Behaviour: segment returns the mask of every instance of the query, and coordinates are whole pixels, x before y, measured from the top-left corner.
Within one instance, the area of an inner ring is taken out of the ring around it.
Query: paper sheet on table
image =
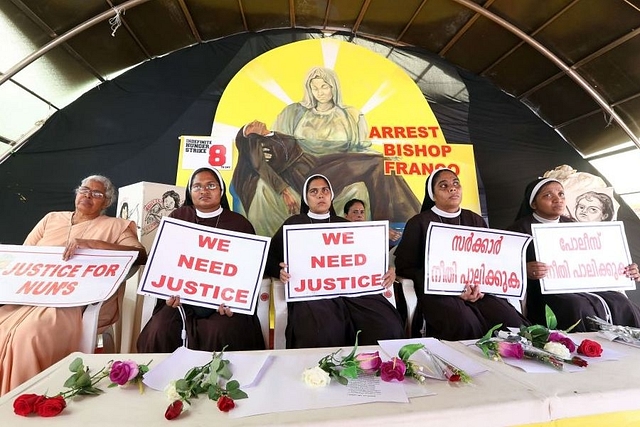
[[[163,391],[170,381],[177,380],[184,377],[188,370],[194,367],[202,366],[212,360],[212,352],[192,350],[181,346],[168,357],[160,363],[151,367],[150,371],[145,374],[142,382],[149,387],[155,390]],[[268,365],[267,360],[270,356],[264,353],[250,352],[225,352],[224,358],[230,361],[230,368],[233,375],[233,379],[238,381],[242,388],[247,388],[254,387],[259,381],[261,374],[261,370]]]
[[[247,391],[248,399],[237,400],[235,409],[229,412],[229,417],[237,418],[266,413],[316,409],[376,402],[391,402],[408,403],[408,398],[403,387],[403,383],[397,382],[383,382],[380,377],[370,376],[362,376],[354,380],[350,379],[348,385],[344,386],[333,380],[327,387],[313,388],[305,384],[302,379],[302,374],[305,368],[310,368],[317,365],[319,358],[317,354],[279,354],[271,358],[272,363],[269,369],[265,370],[259,386]],[[397,411],[403,411],[400,406]]]
[[[528,373],[546,373],[569,372],[581,372],[587,370],[588,366],[585,368],[567,363],[564,364],[563,371],[559,371],[539,361],[532,359],[501,358],[504,363],[522,370]],[[618,360],[624,355],[603,345],[603,351],[600,357],[587,357],[582,355],[578,355],[590,364],[607,361]],[[482,350],[475,345],[476,340],[468,340],[463,343],[471,348],[474,352],[479,354],[481,357],[485,357],[482,352]],[[572,338],[574,342],[580,343],[581,338],[569,334]]]
[[[475,361],[458,351],[453,349],[434,338],[414,338],[416,339],[393,340],[386,340],[378,341],[379,345],[389,358],[398,355],[398,351],[405,345],[419,343],[424,344],[427,349],[445,360],[452,365],[464,371],[472,377],[488,370],[485,366]],[[422,351],[417,351],[409,358],[419,363],[423,363],[427,362],[427,355]]]

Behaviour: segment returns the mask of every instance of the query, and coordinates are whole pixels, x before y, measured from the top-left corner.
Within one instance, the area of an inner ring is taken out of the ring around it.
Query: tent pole
[[[27,66],[45,54],[52,49],[65,42],[76,35],[93,26],[114,16],[117,11],[121,12],[147,2],[148,0],[130,0],[126,2],[108,10],[82,23],[63,34],[55,38],[17,63],[5,73],[0,76],[0,85],[4,84],[8,80]]]
[[[612,118],[623,130],[629,137],[638,149],[640,149],[640,140],[633,132],[624,121],[607,102],[582,76],[569,66],[542,44],[506,20],[496,15],[479,5],[469,0],[453,0],[453,1],[466,7],[485,17],[509,31],[524,41],[550,60],[589,94]]]

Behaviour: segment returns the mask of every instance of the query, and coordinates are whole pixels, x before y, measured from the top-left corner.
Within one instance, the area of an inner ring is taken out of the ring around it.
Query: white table
[[[302,425],[309,426],[401,426],[416,425],[433,427],[458,425],[479,426],[492,426],[543,423],[564,418],[589,416],[595,414],[628,411],[622,414],[610,414],[607,419],[613,422],[615,416],[640,418],[640,349],[604,342],[626,356],[622,360],[592,364],[582,373],[528,374],[504,364],[487,360],[461,343],[454,342],[447,344],[485,364],[490,370],[474,378],[472,385],[451,385],[445,382],[429,381],[427,386],[438,395],[412,398],[409,404],[377,403],[322,409],[276,413],[235,419],[217,410],[214,403],[203,397],[195,401],[189,411],[173,422],[191,426],[235,425],[250,426]],[[86,365],[94,369],[102,367],[110,360],[132,359],[140,363],[147,363],[151,357],[156,363],[165,358],[167,354],[95,355],[73,354],[6,395],[0,398],[0,417],[2,425],[19,426],[43,423],[53,426],[61,425],[122,426],[155,426],[165,422],[164,413],[168,403],[163,393],[147,389],[142,396],[134,389],[128,390],[106,389],[106,379],[102,388],[107,392],[100,396],[78,398],[70,403],[61,415],[45,420],[32,417],[20,417],[13,414],[12,402],[21,393],[54,393],[61,390],[64,382],[70,374],[67,368],[72,359],[81,355]],[[319,358],[327,354],[329,349],[271,350],[272,355],[298,353]],[[262,382],[260,387],[279,387],[277,381]],[[584,334],[592,339],[594,334]],[[581,425],[589,425],[587,419]]]

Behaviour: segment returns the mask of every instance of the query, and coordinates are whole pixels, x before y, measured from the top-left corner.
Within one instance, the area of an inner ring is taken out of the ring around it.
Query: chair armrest
[[[274,349],[282,349],[286,348],[286,338],[285,334],[288,317],[288,312],[287,303],[285,297],[285,284],[278,279],[272,278],[273,287],[274,313]]]
[[[84,311],[82,319],[82,332],[80,346],[79,350],[84,353],[89,354],[94,354],[97,343],[97,333],[99,314],[103,302],[102,301],[88,305]]]
[[[271,278],[263,278],[258,291],[258,300],[256,308],[256,313],[259,319],[265,344],[265,348],[270,349],[270,344],[269,334],[270,328],[270,323],[269,314],[270,310],[271,290],[272,282]]]

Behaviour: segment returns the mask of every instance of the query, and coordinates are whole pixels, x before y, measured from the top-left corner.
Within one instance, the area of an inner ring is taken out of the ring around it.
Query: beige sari
[[[84,307],[57,308],[13,305],[0,306],[0,395],[4,394],[73,352],[78,351],[82,330],[82,315]],[[66,246],[71,239],[96,239],[116,244],[142,248],[137,236],[135,223],[124,219],[101,216],[92,220],[73,225],[71,223],[72,212],[51,212],[40,221],[26,238],[24,245],[49,246]],[[98,327],[111,324],[118,318],[117,293],[103,304]]]

